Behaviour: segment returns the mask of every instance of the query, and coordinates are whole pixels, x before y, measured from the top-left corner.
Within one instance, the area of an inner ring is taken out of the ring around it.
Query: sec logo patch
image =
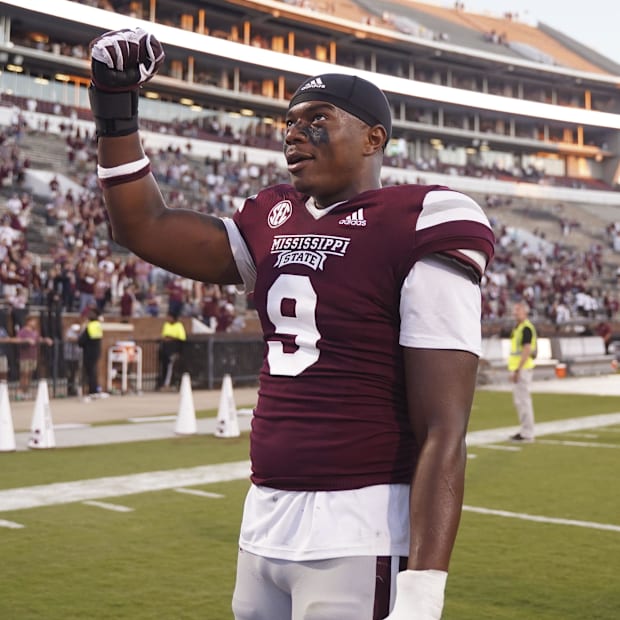
[[[288,220],[292,214],[292,205],[290,201],[284,200],[273,206],[268,215],[268,224],[272,229],[280,226]]]

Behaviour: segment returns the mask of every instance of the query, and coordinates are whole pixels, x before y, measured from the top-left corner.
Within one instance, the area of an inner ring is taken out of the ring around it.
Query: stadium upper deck
[[[175,0],[73,2],[66,0],[0,0],[1,91],[88,108],[85,91],[88,81],[87,42],[102,31],[131,25],[142,19],[166,46],[168,57],[164,72],[150,83],[141,107],[143,118],[164,119],[229,115],[257,118],[281,126],[287,99],[304,76],[333,70],[367,74],[388,93],[395,120],[392,150],[403,150],[410,160],[435,158],[447,164],[492,166],[517,176],[531,170],[552,176],[602,181],[613,188],[620,184],[620,67],[550,28],[526,26],[506,17],[493,18],[416,2],[302,0],[298,2],[239,0],[217,1]]]

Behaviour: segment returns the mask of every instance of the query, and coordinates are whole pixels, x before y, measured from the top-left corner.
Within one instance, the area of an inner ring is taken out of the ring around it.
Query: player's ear
[[[387,133],[385,129],[382,125],[378,124],[368,129],[367,136],[367,142],[366,146],[367,154],[371,155],[383,149],[387,139]]]

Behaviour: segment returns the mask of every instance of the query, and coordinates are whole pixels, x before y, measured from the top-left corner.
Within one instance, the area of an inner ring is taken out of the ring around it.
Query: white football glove
[[[162,46],[155,37],[140,27],[125,29],[107,32],[91,42],[91,60],[92,80],[96,87],[105,91],[123,91],[135,89],[142,85],[153,77],[164,60],[165,54]]]
[[[97,137],[118,137],[128,135],[138,130],[138,92],[140,87],[154,76],[164,59],[165,54],[161,45],[155,37],[141,28],[135,28],[108,32],[93,40],[90,45],[91,53],[91,85],[89,89],[89,98],[95,123]]]
[[[447,572],[436,570],[404,570],[397,575],[396,597],[393,610],[385,620],[440,620],[443,608],[445,586],[447,578]]]

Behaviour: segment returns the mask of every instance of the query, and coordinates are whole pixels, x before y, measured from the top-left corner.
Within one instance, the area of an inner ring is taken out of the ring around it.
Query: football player
[[[236,620],[433,620],[441,617],[448,569],[462,507],[466,455],[465,438],[481,348],[479,280],[493,253],[494,237],[484,214],[472,198],[442,186],[404,185],[382,188],[380,179],[384,148],[392,133],[390,106],[382,90],[356,75],[326,74],[304,80],[291,99],[286,116],[284,155],[292,183],[269,187],[248,198],[232,219],[168,208],[151,173],[138,130],[138,89],[155,74],[164,57],[162,46],[152,35],[138,28],[109,32],[92,42],[91,104],[98,137],[98,170],[115,240],[144,259],[177,274],[203,282],[244,285],[253,294],[266,345],[251,433],[252,484],[244,505],[233,607]]]

